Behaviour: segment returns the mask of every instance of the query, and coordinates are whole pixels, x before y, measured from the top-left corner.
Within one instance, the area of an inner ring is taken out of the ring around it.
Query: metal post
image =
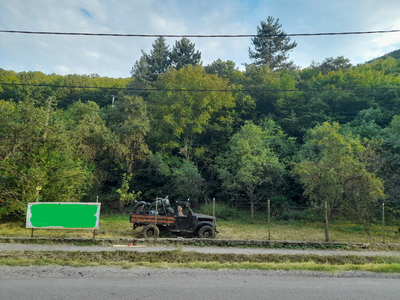
[[[34,227],[33,229],[32,227],[31,234],[31,238],[33,238]]]
[[[385,205],[386,204],[382,203],[382,217],[383,233],[383,244],[385,244]]]
[[[272,239],[271,238],[271,237],[270,228],[271,230],[270,226],[271,228],[270,224],[271,226],[270,221],[270,200],[268,200],[268,240]]]
[[[96,203],[98,203],[99,198],[98,194],[96,198]]]

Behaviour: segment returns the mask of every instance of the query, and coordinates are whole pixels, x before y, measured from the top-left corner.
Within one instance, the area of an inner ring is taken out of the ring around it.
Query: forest
[[[342,208],[351,208],[354,214],[361,217],[367,209],[378,207],[383,203],[394,212],[400,210],[400,191],[398,183],[400,178],[400,50],[355,66],[345,57],[328,58],[300,69],[289,58],[289,53],[297,46],[280,28],[278,21],[269,16],[267,22],[261,22],[257,36],[252,39],[248,55],[254,62],[241,68],[232,61],[216,60],[208,65],[203,65],[200,52],[189,39],[183,38],[170,47],[162,36],[154,40],[150,54],[142,51],[128,78],[110,78],[97,75],[67,75],[47,74],[37,71],[22,72],[0,69],[0,220],[24,219],[27,203],[36,201],[51,202],[71,201],[93,202],[98,198],[106,210],[118,211],[137,200],[147,201],[168,195],[173,200],[189,200],[198,204],[207,203],[214,198],[223,203],[248,207],[251,212],[266,205],[268,199],[272,205],[322,207],[326,201],[332,215]]]

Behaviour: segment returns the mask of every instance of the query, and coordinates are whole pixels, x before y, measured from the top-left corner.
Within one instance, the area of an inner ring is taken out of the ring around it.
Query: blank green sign
[[[100,211],[100,204],[76,203],[28,203],[28,209],[26,227],[29,228],[43,228],[47,227],[56,228],[66,228],[71,229],[75,228],[84,229],[88,228],[89,229],[98,228],[99,215]]]

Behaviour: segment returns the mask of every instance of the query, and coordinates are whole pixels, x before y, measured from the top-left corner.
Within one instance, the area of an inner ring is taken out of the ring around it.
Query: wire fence
[[[273,205],[269,203],[263,207],[259,207],[252,212],[249,205],[237,205],[233,206],[225,204],[207,205],[200,205],[192,204],[192,211],[210,215],[215,214],[218,234],[214,238],[228,240],[258,240],[328,242],[379,243],[400,244],[400,212],[389,209],[383,206],[371,209],[360,209],[342,208],[333,210],[326,207],[292,207],[280,205]],[[23,224],[16,224],[12,223],[0,224],[0,236],[67,239],[76,238],[90,239],[117,238],[140,238],[143,227],[134,228],[133,224],[129,222],[129,215],[128,211],[124,213],[112,214],[104,214],[100,216],[99,229],[94,230],[56,229],[26,229]],[[170,232],[160,226],[160,238],[167,238],[181,237],[181,234]],[[197,237],[197,234],[186,236],[188,237]]]
[[[251,239],[296,241],[333,242],[376,243],[400,243],[400,212],[383,206],[374,208],[343,208],[331,209],[327,207],[293,207],[281,205],[270,205],[268,200],[268,205],[254,210],[253,215],[248,205],[235,205],[234,211],[241,212],[247,218],[238,226],[230,229],[228,233],[222,232],[220,236],[224,236],[240,239]],[[224,207],[225,211],[219,211],[217,205],[216,211],[226,219],[226,222],[222,217],[222,224],[229,221],[229,207]],[[234,217],[239,218],[238,214]]]

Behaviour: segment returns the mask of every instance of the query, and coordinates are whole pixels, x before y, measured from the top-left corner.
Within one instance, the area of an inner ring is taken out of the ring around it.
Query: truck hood
[[[213,216],[203,214],[193,213],[191,214],[199,219],[208,220],[211,222],[213,221]]]

